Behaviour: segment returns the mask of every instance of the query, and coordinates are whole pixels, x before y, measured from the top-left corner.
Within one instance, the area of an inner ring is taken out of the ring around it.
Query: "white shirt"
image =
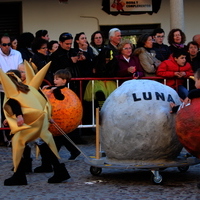
[[[23,61],[23,60],[20,52],[11,48],[10,54],[9,55],[5,55],[0,48],[0,69],[1,67],[3,71],[6,72],[9,70],[14,69],[18,69],[18,65],[24,62]]]

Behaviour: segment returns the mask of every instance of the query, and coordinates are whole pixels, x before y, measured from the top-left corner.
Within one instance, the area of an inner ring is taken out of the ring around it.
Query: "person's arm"
[[[174,71],[169,71],[168,69],[168,65],[164,60],[159,66],[157,69],[156,74],[158,76],[168,78],[174,77],[175,76],[174,72],[175,73]]]
[[[24,122],[23,114],[21,108],[20,104],[18,103],[19,102],[13,99],[9,99],[7,103],[9,104],[12,110],[12,111],[16,116],[17,124],[18,126],[22,126]]]

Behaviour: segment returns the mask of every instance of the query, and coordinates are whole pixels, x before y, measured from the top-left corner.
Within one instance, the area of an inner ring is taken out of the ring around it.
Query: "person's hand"
[[[50,119],[49,120],[49,121],[52,125],[54,122],[54,120],[52,118]]]
[[[136,68],[135,66],[130,66],[129,68],[128,66],[128,70],[127,68],[128,72],[129,72],[133,74],[134,72],[135,74]]]
[[[83,54],[83,52],[81,53],[80,54],[78,58],[78,61],[82,61],[87,59],[86,58]]]
[[[181,77],[184,77],[186,74],[186,72],[182,72],[184,71],[180,72],[179,73]]]
[[[80,48],[84,51],[87,51],[88,45],[87,43],[83,43]]]
[[[7,119],[6,118],[3,122],[4,127],[5,126],[9,126]]]
[[[18,126],[22,126],[24,123],[24,119],[22,115],[18,115],[17,118],[17,124]]]
[[[176,104],[172,102],[170,102],[170,107],[172,108],[176,106]],[[173,114],[173,111],[171,109],[170,113]]]
[[[42,91],[43,90],[49,87],[49,85],[46,85],[42,87]]]
[[[78,61],[78,56],[73,56],[75,57],[71,57],[72,62],[75,63]]]
[[[191,99],[190,99],[187,97],[186,97],[183,102],[186,106],[188,104],[191,103]]]
[[[174,72],[174,76],[178,76],[176,77],[181,78],[182,77],[180,72]]]
[[[52,93],[53,91],[54,90],[58,87],[52,87],[50,90]]]

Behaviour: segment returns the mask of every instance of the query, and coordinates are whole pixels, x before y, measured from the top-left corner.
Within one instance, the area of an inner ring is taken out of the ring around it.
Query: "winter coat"
[[[148,52],[144,47],[138,47],[140,48],[136,48],[134,52],[134,55],[138,56],[140,63],[143,68],[145,72],[145,75],[146,77],[151,76],[155,76],[156,70],[159,65],[162,62],[158,60],[155,56],[155,51],[152,51],[152,53]]]
[[[131,66],[136,66],[136,76],[142,77],[143,75],[144,77],[144,71],[137,56],[132,55],[130,58],[129,62],[127,62],[124,58],[122,54],[121,54],[117,56],[116,57],[118,61],[119,69],[117,73],[117,76],[122,77],[126,77],[133,76],[133,74],[129,72],[128,71],[127,69]]]
[[[158,77],[159,76],[165,78],[170,78],[172,79],[167,79],[166,85],[167,85],[175,89],[176,89],[176,86],[181,85],[185,84],[184,83],[184,78],[188,78],[188,77],[193,75],[193,71],[191,66],[187,61],[186,64],[183,66],[179,66],[172,56],[171,56],[169,60],[166,60],[161,63],[158,68],[156,73]],[[184,72],[187,74],[182,78],[178,78],[174,75],[174,72]],[[177,79],[177,85],[176,84],[176,77]],[[174,79],[171,78],[175,77],[174,78]]]

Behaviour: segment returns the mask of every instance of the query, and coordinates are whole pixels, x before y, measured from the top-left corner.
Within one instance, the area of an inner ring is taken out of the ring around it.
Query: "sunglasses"
[[[11,43],[2,43],[1,45],[5,47],[7,46],[11,46]]]
[[[73,38],[71,34],[69,33],[65,33],[67,34],[64,34],[61,36],[62,38],[71,39]]]

